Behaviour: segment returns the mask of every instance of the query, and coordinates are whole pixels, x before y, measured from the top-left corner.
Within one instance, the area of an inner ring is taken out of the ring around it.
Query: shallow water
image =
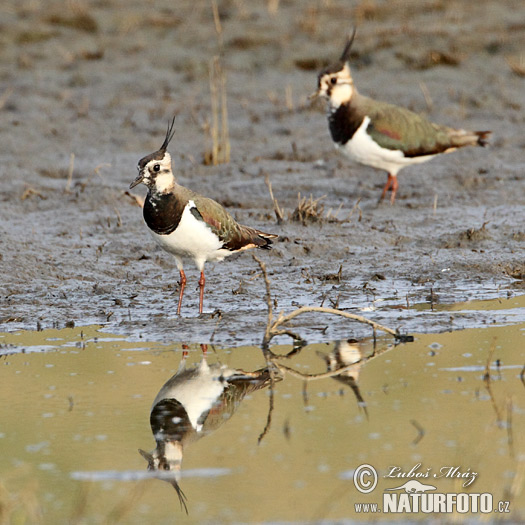
[[[217,522],[302,522],[323,519],[357,521],[375,518],[355,511],[355,502],[381,503],[384,490],[401,486],[410,478],[390,479],[384,477],[394,465],[406,472],[421,464],[417,471],[431,475],[419,480],[434,485],[440,493],[492,493],[495,502],[509,501],[510,517],[517,521],[524,516],[523,479],[525,472],[525,383],[520,375],[525,362],[524,323],[427,335],[416,333],[415,342],[395,345],[386,336],[378,339],[374,357],[364,360],[352,371],[364,403],[358,403],[351,387],[330,377],[306,382],[281,369],[283,379],[274,384],[274,404],[269,429],[258,446],[258,439],[267,423],[270,387],[247,394],[234,414],[214,431],[185,447],[180,486],[187,498],[188,516],[183,513],[173,487],[165,481],[150,478],[137,448],[153,451],[155,443],[149,424],[149,410],[159,389],[177,370],[182,354],[181,343],[133,342],[91,326],[67,329],[0,334],[2,374],[0,394],[4,400],[0,436],[1,449],[0,472],[2,505],[12,522],[49,523],[130,523]],[[207,361],[250,372],[266,366],[264,353],[258,347],[218,348],[209,345]],[[306,375],[327,372],[319,353],[328,354],[334,350],[335,342],[308,345],[280,363]],[[354,469],[366,462],[380,473],[377,488],[369,495],[357,492],[353,480]],[[445,467],[458,467],[465,474],[478,473],[474,482],[465,488],[466,478],[431,478]],[[201,361],[200,345],[189,345],[188,367]],[[429,517],[420,513],[375,515],[383,520]],[[450,520],[487,520],[487,515],[447,514]],[[373,343],[367,339],[358,346],[365,357],[373,353]],[[272,346],[274,354],[290,353],[292,346]],[[490,382],[483,378],[490,362]],[[484,305],[469,305],[479,311]]]

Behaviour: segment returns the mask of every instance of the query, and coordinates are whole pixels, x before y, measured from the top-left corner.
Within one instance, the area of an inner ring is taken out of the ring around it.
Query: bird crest
[[[176,131],[174,127],[175,117],[175,115],[170,122],[169,121],[165,139],[161,147],[158,151],[163,153],[166,152],[167,148],[173,137]]]
[[[356,28],[354,25],[352,32],[352,34],[348,37],[342,54],[341,55],[340,60],[343,64],[344,63],[348,62],[350,57],[350,52],[356,33]]]

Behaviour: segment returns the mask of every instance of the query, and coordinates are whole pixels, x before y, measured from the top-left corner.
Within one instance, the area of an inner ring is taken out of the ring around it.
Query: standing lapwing
[[[186,281],[182,259],[187,258],[192,259],[201,273],[199,283],[200,292],[199,313],[202,313],[205,281],[204,264],[208,261],[220,261],[232,254],[255,247],[269,249],[273,239],[279,236],[238,224],[228,212],[216,201],[202,196],[178,184],[172,171],[171,158],[167,148],[175,132],[173,119],[169,124],[164,142],[159,150],[141,159],[138,164],[139,176],[130,184],[130,189],[143,182],[149,189],[144,203],[143,214],[145,222],[153,237],[162,248],[173,255],[180,273],[180,291],[177,311],[179,315]]]
[[[479,131],[475,132],[438,125],[407,109],[366,97],[358,93],[352,78],[349,62],[349,53],[355,34],[355,30],[348,40],[339,61],[321,72],[318,76],[318,88],[313,96],[322,96],[328,100],[328,120],[331,137],[337,147],[342,149],[345,154],[358,163],[387,171],[388,179],[379,201],[391,190],[391,203],[394,203],[398,187],[397,174],[403,168],[410,165],[425,162],[439,154],[451,152],[458,148],[471,145],[485,146],[490,131]]]

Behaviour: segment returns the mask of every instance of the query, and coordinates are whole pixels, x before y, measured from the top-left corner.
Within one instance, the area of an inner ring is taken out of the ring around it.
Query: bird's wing
[[[269,239],[277,237],[276,235],[268,234],[246,226],[241,225],[225,210],[223,206],[211,199],[205,197],[194,195],[195,208],[190,209],[196,218],[205,222],[210,228],[219,238],[223,244],[223,247],[233,251],[255,247],[268,247],[271,242]]]
[[[401,150],[406,157],[412,157],[437,154],[455,147],[450,137],[451,128],[434,124],[424,117],[404,108],[378,101],[372,101],[367,104],[366,113],[371,120],[366,131],[381,147],[392,150]]]

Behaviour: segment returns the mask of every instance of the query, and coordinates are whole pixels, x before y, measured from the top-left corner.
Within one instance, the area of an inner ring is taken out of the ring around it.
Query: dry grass
[[[280,0],[267,0],[267,9],[269,14],[272,15],[276,15],[278,11],[280,2]]]
[[[225,74],[222,68],[220,58],[217,56],[212,59],[210,66],[210,84],[211,98],[212,120],[211,124],[206,124],[205,129],[208,133],[211,140],[211,149],[207,150],[204,155],[204,163],[207,165],[216,165],[230,162],[230,148],[227,105],[226,80]]]
[[[311,194],[309,197],[302,197],[300,193],[298,193],[298,202],[297,206],[290,216],[290,220],[297,222],[301,222],[304,226],[308,223],[320,222],[323,220],[324,206],[321,202],[327,195],[323,195],[315,200]]]
[[[69,166],[67,179],[65,191],[67,193],[71,192],[70,191],[72,180],[74,168],[75,157],[74,153],[71,153],[70,158],[70,162]]]
[[[463,59],[465,58],[463,54],[455,52],[446,52],[439,50],[430,50],[422,54],[418,52],[415,54],[409,53],[409,54],[400,52],[396,53],[396,57],[404,62],[407,67],[414,70],[425,70],[440,66],[456,67],[460,65]]]
[[[45,195],[38,190],[30,186],[27,186],[22,194],[20,198],[23,201],[29,198],[34,197],[38,197],[42,200],[46,199]]]
[[[282,210],[277,200],[274,196],[272,186],[270,181],[268,175],[266,175],[265,180],[265,182],[268,188],[273,205],[274,212],[276,216],[277,222],[277,224],[282,224],[283,221],[284,223],[284,215]]]
[[[289,217],[291,221],[301,222],[304,225],[315,223],[329,222],[336,223],[340,223],[349,222],[356,210],[359,212],[358,223],[362,218],[362,212],[359,206],[360,198],[345,218],[338,218],[343,206],[342,202],[337,209],[331,208],[325,211],[325,207],[321,202],[327,195],[323,195],[315,200],[311,194],[308,198],[304,197],[299,193],[297,206]]]
[[[230,148],[228,118],[226,83],[226,77],[219,54],[211,60],[209,68],[212,119],[211,124],[207,123],[204,128],[211,140],[211,149],[205,151],[204,158],[205,165],[216,165],[230,162]],[[213,17],[217,36],[219,49],[222,54],[223,44],[223,32],[216,0],[212,0],[212,7]]]
[[[311,195],[308,197],[303,197],[299,191],[297,199],[297,205],[295,209],[287,214],[287,220],[295,222],[299,222],[305,226],[309,224],[326,222],[337,223],[349,222],[356,211],[358,212],[358,223],[362,218],[362,211],[359,206],[361,200],[358,199],[346,217],[341,218],[339,217],[343,207],[343,202],[336,209],[330,208],[325,211],[325,208],[321,201],[326,198],[326,195],[316,198]],[[284,209],[280,205],[274,194],[271,182],[268,175],[265,176],[265,182],[268,188],[274,211],[278,225],[286,221]]]
[[[72,1],[67,3],[68,8],[62,11],[49,14],[45,20],[49,24],[68,28],[89,33],[97,33],[99,28],[96,19],[90,14],[88,6],[81,2],[74,2]]]
[[[507,58],[506,61],[510,68],[514,74],[520,77],[525,77],[525,60],[523,56],[524,55],[522,55],[519,60],[518,60],[511,58]]]

